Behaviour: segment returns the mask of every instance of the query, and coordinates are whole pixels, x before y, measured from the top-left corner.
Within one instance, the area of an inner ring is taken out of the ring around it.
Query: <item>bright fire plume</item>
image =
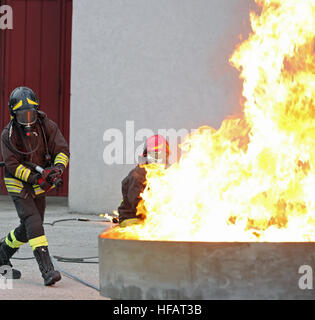
[[[202,241],[315,241],[315,60],[314,56],[315,32],[315,0],[255,0],[261,8],[260,14],[251,13],[250,18],[253,32],[235,51],[229,60],[240,72],[240,76],[243,81],[244,111],[244,119],[225,119],[219,130],[204,126],[187,137],[182,145],[183,153],[179,162],[166,169],[151,165],[146,167],[147,173],[147,185],[142,195],[143,200],[138,207],[139,214],[145,210],[147,218],[143,224],[122,228],[114,228],[103,236],[108,237],[148,240]]]

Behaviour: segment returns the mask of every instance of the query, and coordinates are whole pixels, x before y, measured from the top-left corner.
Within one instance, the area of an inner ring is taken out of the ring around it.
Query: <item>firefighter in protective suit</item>
[[[146,172],[144,167],[138,164],[128,175],[122,182],[122,194],[123,198],[118,210],[120,227],[124,227],[139,223],[139,222],[145,218],[141,215],[137,215],[137,207],[141,199],[140,195],[143,191],[145,187],[146,177]],[[170,152],[167,140],[162,135],[155,135],[148,138],[145,143],[143,152],[140,163],[144,164],[157,163],[167,165]]]
[[[20,221],[20,226],[9,232],[0,245],[0,266],[12,266],[10,259],[20,246],[28,242],[32,249],[44,281],[44,285],[51,285],[60,280],[62,276],[54,268],[49,255],[47,239],[44,232],[43,224],[46,205],[45,197],[47,193],[55,187],[54,182],[61,177],[69,161],[69,148],[57,125],[47,117],[45,113],[39,110],[39,101],[35,93],[27,87],[18,87],[12,91],[8,104],[11,120],[2,132],[1,141],[2,158],[5,164],[5,183],[7,190],[15,205]],[[33,163],[46,169],[40,174],[25,163]],[[20,271],[12,268],[12,275],[14,279],[19,279],[21,275]]]

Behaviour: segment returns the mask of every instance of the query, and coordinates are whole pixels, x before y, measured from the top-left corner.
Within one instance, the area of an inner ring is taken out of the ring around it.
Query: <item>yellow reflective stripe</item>
[[[9,247],[14,248],[12,243],[9,241],[8,237],[6,237],[5,240],[5,242]]]
[[[31,172],[31,170],[22,165],[19,165],[16,170],[15,172],[15,176],[20,179],[24,181],[28,181],[27,180]]]
[[[30,169],[24,169],[23,174],[21,179],[25,181],[27,181],[28,178],[31,172]]]
[[[16,239],[16,238],[14,234],[14,230],[11,230],[10,235],[13,243],[15,241]]]
[[[57,157],[61,157],[66,159],[67,161],[68,157],[66,154],[65,154],[61,152],[57,155]]]
[[[17,178],[20,178],[21,173],[24,167],[23,165],[20,165],[16,168],[15,175]]]
[[[68,162],[67,160],[59,158],[58,158],[56,159],[55,159],[54,163],[55,165],[59,163],[63,164],[63,165],[67,166]]]
[[[45,235],[41,236],[40,236],[29,240],[29,244],[32,248],[32,250],[34,250],[38,247],[43,246],[48,246],[48,244],[47,239]]]
[[[24,187],[23,183],[19,180],[12,178],[4,178],[5,184],[7,185],[11,185],[23,188]]]
[[[23,188],[23,187],[13,184],[6,183],[6,187],[14,187],[20,190],[24,189]]]
[[[12,241],[10,241],[8,235],[5,240],[6,244],[12,248],[18,248],[22,245],[24,244],[24,243],[17,240],[14,234],[14,230],[13,229],[10,233],[10,238],[11,236]]]
[[[33,187],[35,195],[36,195],[46,192],[46,191],[42,189],[37,185],[33,185]],[[52,185],[47,191],[47,192],[55,188],[55,185]]]
[[[12,109],[13,110],[15,110],[21,107],[23,103],[21,99]]]
[[[138,224],[142,223],[141,222],[141,220],[137,218],[129,218],[131,219],[126,219],[122,221],[119,225],[121,227],[126,227]]]
[[[59,153],[56,157],[56,158],[60,158],[66,160],[68,160],[68,156],[63,153]]]
[[[15,183],[5,183],[6,187],[14,187],[19,189],[21,190],[24,188],[22,186],[14,184]]]
[[[68,156],[63,153],[59,153],[56,157],[54,161],[54,163],[55,165],[59,163],[63,164],[66,167],[69,161],[69,160]]]
[[[5,242],[9,247],[14,248],[14,247],[13,243],[9,240],[8,235],[5,239]],[[12,239],[12,233],[11,235],[12,231],[11,230],[10,234]]]
[[[58,155],[55,159],[56,162],[58,160],[67,162],[69,160],[67,158],[59,156]]]
[[[19,180],[11,178],[4,178],[5,184],[8,192],[15,193],[21,193],[21,192],[23,189],[24,185]]]
[[[22,177],[26,168],[22,165],[21,165],[17,168],[19,169],[16,175],[19,179],[22,179]]]
[[[36,103],[36,102],[31,100],[28,98],[27,97],[27,102],[32,105],[38,105],[38,103]]]
[[[33,188],[34,188],[35,195],[37,195],[45,192],[46,191],[42,189],[38,186],[37,188],[34,184]]]
[[[14,232],[14,231],[13,229],[10,233],[10,235],[12,239],[12,243],[15,249],[16,248],[17,248],[24,244],[24,242],[22,242],[16,239]]]
[[[66,161],[62,160],[58,160],[56,161],[55,159],[54,165],[61,164],[62,164],[66,167],[68,163]]]
[[[11,182],[15,182],[20,184],[23,185],[21,181],[17,179],[13,178],[9,178],[5,177],[5,179],[4,177],[5,181]]]
[[[15,187],[11,187],[7,186],[7,191],[11,193],[21,193],[22,189],[17,188]]]

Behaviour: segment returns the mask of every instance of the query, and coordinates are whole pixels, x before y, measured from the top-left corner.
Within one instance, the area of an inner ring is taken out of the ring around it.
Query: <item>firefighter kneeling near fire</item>
[[[146,170],[140,164],[146,164],[155,163],[167,165],[170,153],[168,141],[162,135],[154,135],[147,139],[145,143],[143,152],[140,163],[134,168],[122,182],[122,193],[123,199],[118,209],[120,227],[124,227],[139,223],[145,218],[141,215],[137,215],[137,207],[141,199],[140,195],[143,191],[145,187],[146,177]]]
[[[1,136],[1,146],[2,156],[5,166],[5,185],[15,205],[20,221],[20,225],[9,233],[0,244],[0,266],[12,266],[10,259],[22,245],[28,242],[32,249],[46,286],[51,285],[61,279],[60,273],[54,269],[48,250],[48,243],[44,231],[43,224],[46,205],[45,194],[62,182],[61,177],[68,163],[70,154],[68,146],[56,123],[47,118],[46,114],[39,110],[39,100],[33,91],[26,87],[19,87],[12,91],[8,104],[11,120],[4,129]],[[11,268],[13,279],[19,279],[21,275],[20,271]],[[34,166],[29,164],[35,164],[45,169],[41,174],[37,173]],[[4,277],[9,277],[9,273],[3,272]]]

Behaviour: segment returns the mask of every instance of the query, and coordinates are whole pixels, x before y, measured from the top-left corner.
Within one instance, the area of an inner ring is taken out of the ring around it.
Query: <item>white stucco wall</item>
[[[139,146],[144,137],[137,136],[137,142],[130,132],[126,138],[126,120],[130,126],[134,125],[135,134],[140,128],[149,128],[153,130],[173,128],[177,130],[184,128],[188,130],[207,124],[217,128],[226,116],[240,111],[241,83],[238,78],[238,72],[229,65],[228,60],[242,33],[246,38],[249,31],[249,9],[255,7],[253,0],[73,0],[73,9],[70,144],[71,152],[69,195],[69,206],[71,211],[99,213],[116,209],[121,199],[120,182],[133,166],[125,163],[130,161],[130,153]],[[124,155],[124,164],[107,165],[103,158],[104,149],[111,143],[103,140],[104,132],[111,128],[122,131],[123,149],[129,148],[129,156]]]

